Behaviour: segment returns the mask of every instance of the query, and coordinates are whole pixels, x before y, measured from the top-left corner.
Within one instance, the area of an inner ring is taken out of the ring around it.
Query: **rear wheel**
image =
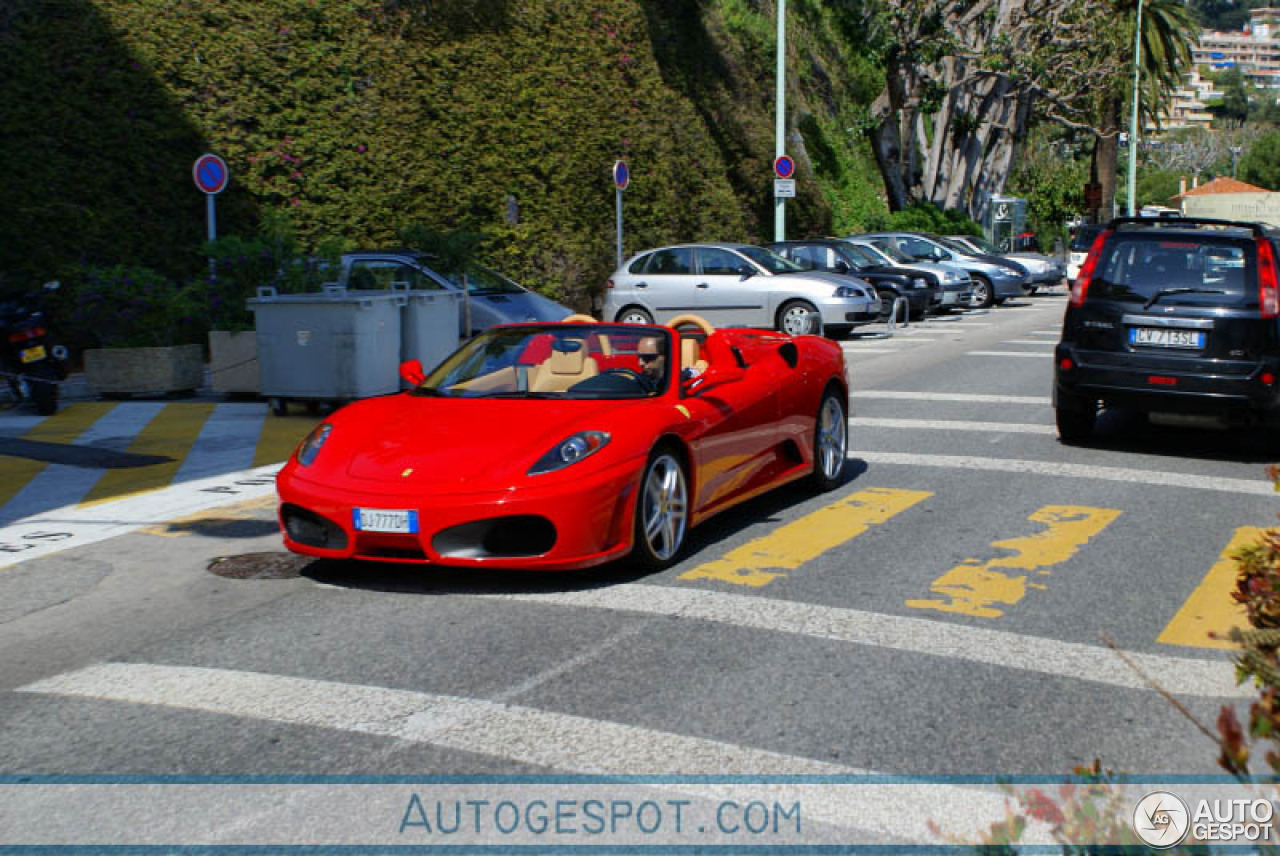
[[[827,389],[818,410],[815,428],[813,457],[814,462],[811,480],[815,488],[820,491],[829,491],[838,485],[845,465],[848,445],[848,424],[844,405],[839,394],[833,389]]]
[[[688,523],[688,484],[684,466],[676,454],[668,447],[660,447],[652,453],[644,471],[635,507],[633,556],[648,570],[661,570],[675,561],[683,545]]]
[[[821,329],[821,320],[815,308],[804,300],[792,300],[784,304],[779,311],[777,317],[776,329],[780,332],[795,336],[813,333],[819,333]]]
[[[1092,435],[1096,421],[1098,409],[1096,401],[1087,401],[1064,404],[1061,400],[1055,409],[1055,419],[1060,442],[1071,445],[1087,442]]]
[[[626,308],[619,313],[616,319],[618,323],[633,324],[652,325],[654,322],[652,315],[642,308],[635,306],[631,306]]]

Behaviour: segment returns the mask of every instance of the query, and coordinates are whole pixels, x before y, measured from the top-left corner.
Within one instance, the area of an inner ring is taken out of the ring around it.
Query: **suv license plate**
[[[411,510],[398,510],[363,508],[353,508],[353,527],[358,531],[382,533],[403,533],[410,534],[418,532],[418,512]]]
[[[1176,329],[1136,327],[1130,330],[1129,338],[1130,344],[1167,347],[1200,348],[1204,347],[1205,335],[1204,331]]]

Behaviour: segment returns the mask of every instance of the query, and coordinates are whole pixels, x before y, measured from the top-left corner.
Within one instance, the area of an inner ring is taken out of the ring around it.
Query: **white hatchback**
[[[627,323],[663,323],[679,314],[694,313],[721,327],[765,327],[794,335],[819,332],[831,337],[844,335],[856,326],[876,322],[881,310],[880,300],[872,285],[856,277],[827,272],[807,270],[763,248],[744,244],[686,244],[647,250],[630,258],[607,280],[602,319]]]

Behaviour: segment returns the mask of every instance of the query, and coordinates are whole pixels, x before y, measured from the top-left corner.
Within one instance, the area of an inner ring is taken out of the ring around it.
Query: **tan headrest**
[[[579,343],[578,349],[574,351],[553,350],[547,365],[552,374],[561,375],[577,375],[582,373],[586,356],[586,350],[585,343]]]
[[[692,368],[700,360],[700,353],[699,344],[696,339],[688,338],[681,339],[681,368]]]

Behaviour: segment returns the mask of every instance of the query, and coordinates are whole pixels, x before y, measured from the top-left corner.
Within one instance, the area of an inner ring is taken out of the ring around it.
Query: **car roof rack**
[[[1126,226],[1165,229],[1197,229],[1201,230],[1224,229],[1240,229],[1247,230],[1255,237],[1280,237],[1280,230],[1267,224],[1250,221],[1241,221],[1181,216],[1171,217],[1121,217],[1113,219],[1108,225],[1109,229],[1120,230]]]

